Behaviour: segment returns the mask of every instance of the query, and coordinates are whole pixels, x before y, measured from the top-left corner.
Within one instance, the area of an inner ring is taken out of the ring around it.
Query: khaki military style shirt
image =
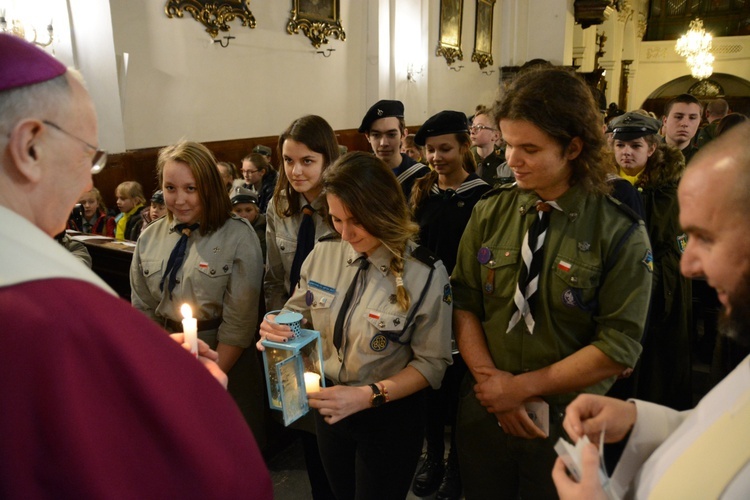
[[[184,302],[192,307],[193,316],[199,320],[223,318],[217,333],[217,342],[247,348],[253,341],[256,328],[263,270],[262,255],[257,235],[249,223],[233,214],[216,232],[206,235],[197,230],[190,235],[183,265],[177,273],[177,283],[170,299],[166,280],[163,292],[159,286],[170,255],[181,235],[174,231],[175,221],[164,217],[147,227],[141,235],[136,246],[130,271],[132,305],[160,323],[166,318],[175,321],[182,321],[180,308]]]
[[[544,248],[544,258],[536,301],[534,333],[530,335],[524,321],[520,321],[510,332],[506,331],[515,308],[513,298],[523,264],[521,249],[523,237],[537,215],[535,207],[538,196],[511,186],[505,186],[489,193],[476,206],[462,239],[452,280],[456,308],[472,312],[482,323],[489,350],[497,368],[516,374],[544,368],[589,345],[595,346],[617,363],[633,368],[641,351],[640,339],[643,333],[651,291],[652,257],[649,241],[643,222],[631,218],[616,205],[620,203],[606,196],[589,194],[575,185],[556,201],[563,211],[552,210]],[[612,385],[613,377],[584,391],[602,394]],[[550,402],[567,404],[576,394],[544,397]]]
[[[276,213],[275,206],[278,200],[272,199],[268,206],[266,214],[266,272],[263,285],[265,294],[266,309],[270,311],[280,309],[289,297],[290,281],[290,273],[296,250],[298,233],[303,214],[299,213],[288,217],[281,217]],[[313,214],[316,241],[322,237],[333,234],[333,231],[321,215],[320,211],[323,206],[323,197],[319,196],[310,206],[317,211]],[[308,204],[303,195],[299,194],[301,208]]]
[[[432,265],[426,264],[410,255],[416,245],[408,245],[403,277],[404,284],[411,298],[410,311],[403,311],[395,299],[396,289],[395,277],[390,269],[391,253],[382,245],[369,257],[370,265],[366,271],[364,286],[356,290],[345,323],[341,349],[338,353],[333,343],[334,326],[344,297],[358,269],[360,255],[346,242],[337,239],[318,242],[302,267],[300,285],[285,307],[302,313],[309,320],[308,327],[320,331],[323,344],[325,376],[337,384],[359,386],[379,381],[397,373],[407,366],[412,366],[424,376],[433,388],[439,388],[446,368],[451,362],[451,341],[452,297],[447,272],[439,260]],[[404,331],[410,314],[414,314],[412,325]],[[426,292],[421,305],[417,305],[422,291]]]

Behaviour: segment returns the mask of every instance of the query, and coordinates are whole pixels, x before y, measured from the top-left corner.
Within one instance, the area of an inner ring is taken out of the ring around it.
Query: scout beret
[[[258,196],[255,191],[238,186],[234,190],[231,197],[230,201],[233,206],[244,203],[250,203],[258,205]]]
[[[661,126],[661,122],[657,119],[634,112],[628,112],[611,120],[608,125],[608,130],[613,134],[613,138],[617,140],[628,141],[634,140],[649,135],[657,134]]]
[[[13,35],[0,33],[0,85],[0,92],[44,82],[62,75],[67,71],[66,66],[41,49],[19,37]]]
[[[391,117],[404,118],[404,106],[401,101],[393,100],[380,100],[368,110],[358,130],[361,133],[368,133],[373,122],[382,118]]]
[[[269,147],[262,145],[258,145],[253,148],[252,152],[255,153],[270,157],[272,154],[272,149]]]
[[[418,146],[424,146],[427,138],[442,135],[456,133],[469,133],[467,119],[464,113],[455,111],[442,111],[429,118],[415,134],[414,141]]]
[[[163,204],[165,203],[163,191],[162,190],[158,190],[153,193],[153,194],[151,198],[151,202],[160,203],[158,204]]]

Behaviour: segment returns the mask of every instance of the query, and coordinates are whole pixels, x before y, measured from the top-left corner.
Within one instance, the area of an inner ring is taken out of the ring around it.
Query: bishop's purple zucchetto
[[[0,33],[0,92],[47,81],[66,73],[66,66],[40,48],[14,35]]]

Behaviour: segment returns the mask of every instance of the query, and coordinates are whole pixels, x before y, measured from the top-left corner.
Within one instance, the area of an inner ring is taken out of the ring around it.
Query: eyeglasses
[[[254,171],[248,170],[242,170],[242,173],[245,174],[254,174],[259,172],[259,170],[252,170]]]
[[[92,161],[91,174],[98,174],[105,167],[107,159],[107,155],[106,151],[101,150],[78,137],[70,133],[51,121],[43,120],[43,123],[64,134],[80,142],[90,149],[94,151],[94,154],[91,161]]]
[[[469,126],[469,130],[474,133],[477,133],[482,131],[483,130],[487,130],[496,131],[497,129],[489,127],[482,125],[474,125],[470,127]]]

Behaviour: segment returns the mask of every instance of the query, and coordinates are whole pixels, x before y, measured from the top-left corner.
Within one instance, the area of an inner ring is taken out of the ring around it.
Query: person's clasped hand
[[[218,364],[219,356],[217,352],[213,350],[203,341],[198,339],[198,359],[215,379],[226,389],[228,385],[228,378],[225,372],[221,370]],[[169,336],[179,344],[190,354],[190,345],[185,341],[183,333],[174,333]]]

